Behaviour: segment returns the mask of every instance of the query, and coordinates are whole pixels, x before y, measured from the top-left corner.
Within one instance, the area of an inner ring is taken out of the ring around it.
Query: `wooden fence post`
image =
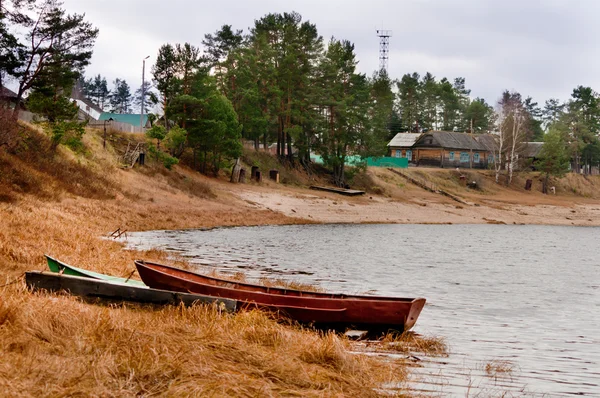
[[[239,158],[237,158],[235,163],[233,167],[232,173],[231,175],[230,182],[235,183],[237,183],[239,180],[240,169],[241,169]]]
[[[274,170],[270,170],[269,175],[270,179],[276,182],[277,183],[279,183],[280,175],[279,176],[279,172],[280,171],[272,169]]]

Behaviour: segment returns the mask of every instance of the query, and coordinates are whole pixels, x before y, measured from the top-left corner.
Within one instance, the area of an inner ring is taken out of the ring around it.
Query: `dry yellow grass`
[[[485,364],[484,369],[487,376],[492,377],[498,377],[501,375],[509,376],[514,370],[514,365],[511,361],[505,360],[493,360]]]
[[[278,324],[259,311],[236,314],[224,314],[209,306],[180,307],[172,306],[157,308],[128,305],[107,306],[86,304],[70,296],[28,292],[21,286],[3,290],[0,308],[0,389],[8,396],[64,396],[68,395],[95,396],[264,396],[287,395],[310,396],[376,396],[372,389],[378,383],[398,379],[397,365],[379,362],[369,358],[347,354],[345,341],[333,334],[319,335],[314,332]]]
[[[28,192],[11,188],[11,200],[0,204],[0,356],[0,391],[7,396],[347,396],[377,396],[376,388],[384,383],[399,383],[404,377],[403,364],[348,354],[348,341],[334,334],[321,334],[292,325],[282,325],[261,312],[224,314],[209,306],[180,307],[92,304],[64,294],[34,293],[27,290],[20,276],[27,270],[46,269],[43,253],[55,256],[66,262],[100,272],[127,277],[134,268],[133,258],[170,262],[164,253],[158,251],[136,252],[123,250],[120,243],[101,237],[118,227],[128,230],[287,223],[295,221],[269,211],[248,210],[213,188],[209,180],[199,177],[194,183],[208,184],[218,198],[209,200],[174,187],[167,180],[189,174],[182,169],[168,175],[149,176],[133,171],[121,171],[106,162],[102,171],[90,167],[70,180],[63,174],[51,175],[45,167],[51,163],[26,163],[17,155],[3,154],[7,165],[0,165],[3,174],[14,164],[35,175],[38,190]],[[98,198],[92,194],[106,179],[110,173],[109,197]],[[68,160],[59,153],[59,161],[72,167]]]
[[[381,341],[377,343],[383,350],[400,352],[406,354],[415,353],[419,353],[436,356],[444,356],[448,355],[448,348],[444,339],[439,337],[422,336],[410,331],[400,334],[402,335],[392,334],[386,335]]]

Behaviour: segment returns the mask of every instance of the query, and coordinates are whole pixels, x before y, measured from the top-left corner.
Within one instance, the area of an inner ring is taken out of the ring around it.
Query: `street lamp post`
[[[147,57],[143,59],[142,78],[141,97],[141,110],[140,123],[141,131],[143,132],[144,125],[143,121],[144,119],[145,87],[145,61],[151,56],[147,56]]]
[[[112,118],[108,118],[110,119],[104,120],[104,126],[103,143],[103,147],[105,150],[106,146],[106,136],[107,132],[106,127],[107,122],[109,123],[115,119]]]

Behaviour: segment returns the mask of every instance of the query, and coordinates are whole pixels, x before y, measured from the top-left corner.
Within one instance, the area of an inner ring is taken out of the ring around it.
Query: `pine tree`
[[[423,77],[421,82],[422,92],[421,98],[422,122],[422,126],[423,130],[438,130],[438,114],[440,90],[435,78],[429,71]]]
[[[62,3],[57,0],[44,0],[34,6],[35,19],[34,23],[28,25],[27,39],[28,47],[23,46],[22,50],[23,62],[17,70],[11,74],[17,78],[19,85],[17,96],[17,105],[14,111],[14,118],[18,115],[20,107],[18,106],[25,92],[33,87],[39,79],[43,77],[48,67],[68,69],[75,72],[73,78],[77,79],[85,66],[89,64],[92,54],[92,48],[98,35],[98,30],[89,23],[84,21],[84,15],[74,14],[68,15],[62,7]]]
[[[231,78],[232,74],[228,73],[235,67],[233,60],[230,56],[240,47],[243,41],[242,30],[233,31],[230,25],[223,25],[221,29],[212,34],[206,34],[202,43],[205,49],[204,61],[208,67],[214,69],[220,91],[228,95],[229,90],[235,90],[235,79],[228,79],[226,75]]]
[[[454,86],[445,77],[439,82],[440,102],[440,117],[442,126],[442,130],[449,131],[454,131],[459,130],[460,127],[458,121],[463,119],[460,114],[461,106],[461,102],[459,96],[458,96]]]
[[[475,98],[467,107],[465,111],[465,125],[467,125],[467,131],[471,131],[471,125],[474,133],[488,133],[493,129],[495,112],[493,108],[487,104],[485,100],[481,98]]]
[[[551,124],[556,122],[564,111],[565,105],[561,103],[558,99],[551,98],[545,102],[544,108],[542,112],[542,119],[546,130]]]
[[[142,95],[144,98],[144,114],[150,114],[152,107],[158,104],[158,98],[153,91],[153,87],[151,81],[144,81],[144,85],[143,90],[141,86],[136,90],[133,98],[133,103],[138,109],[141,114],[142,99]]]
[[[544,144],[540,153],[540,158],[536,164],[536,167],[545,174],[545,177],[543,185],[543,193],[547,193],[547,188],[550,175],[551,176],[561,177],[569,170],[569,157],[566,148],[566,143],[564,138],[564,134],[554,127],[551,127],[544,137]]]
[[[345,168],[348,156],[352,154],[369,155],[371,150],[371,129],[369,115],[373,105],[369,99],[371,88],[365,75],[356,73],[356,59],[353,43],[332,39],[329,44],[321,63],[319,70],[319,83],[322,88],[322,120],[318,135],[319,139],[319,147],[324,163],[332,169],[335,184],[339,186],[345,186]]]
[[[406,73],[397,84],[398,94],[398,105],[404,131],[419,132],[422,130],[422,117],[421,113],[422,103],[422,89],[419,80],[419,74],[415,72],[411,75]]]
[[[470,99],[469,97],[471,90],[466,88],[466,79],[463,77],[459,77],[454,79],[453,87],[456,98],[456,106],[454,124],[453,129],[455,128],[459,131],[466,131],[470,129],[470,124],[464,116],[466,110],[470,103]]]
[[[15,26],[24,27],[29,27],[33,21],[22,11],[22,7],[31,4],[35,0],[17,1],[10,2],[12,9],[8,7],[8,0],[0,0],[0,87],[3,87],[3,82],[6,75],[15,76],[18,70],[24,66],[26,51],[26,47],[20,43],[18,37],[13,34],[10,28]]]
[[[538,103],[533,101],[532,97],[527,97],[524,102],[524,106],[529,115],[527,122],[527,130],[528,140],[536,142],[540,142],[544,140],[544,132],[542,126],[543,121],[542,118],[543,113],[542,109],[538,107]]]
[[[372,129],[373,129],[369,147],[373,150],[374,154],[379,155],[385,155],[387,151],[387,144],[390,140],[388,127],[394,113],[393,109],[395,96],[392,90],[392,82],[384,69],[375,73],[370,82],[371,91],[370,100],[372,103],[372,111],[370,116]]]
[[[182,44],[176,44],[175,49],[175,60],[176,64],[175,66],[177,75],[180,77],[181,83],[181,94],[189,95],[191,91],[192,79],[200,67],[201,61],[200,52],[198,48],[188,43]]]
[[[166,129],[170,128],[169,127],[167,109],[171,101],[178,94],[179,79],[177,79],[178,63],[175,48],[170,44],[166,44],[160,47],[155,65],[152,68],[152,73],[155,86],[160,93]]]
[[[110,102],[111,112],[115,113],[126,114],[131,112],[132,97],[128,83],[124,80],[117,78],[113,83],[114,87],[110,96],[109,100]]]
[[[572,97],[571,106],[580,113],[584,123],[586,124],[587,128],[592,134],[597,135],[600,133],[600,100],[597,93],[595,92],[589,87],[579,86],[573,90]]]

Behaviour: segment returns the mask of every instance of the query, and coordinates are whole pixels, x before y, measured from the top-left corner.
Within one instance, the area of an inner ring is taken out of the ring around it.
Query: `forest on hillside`
[[[56,145],[76,142],[83,132],[83,124],[76,120],[77,111],[69,99],[72,86],[78,82],[86,96],[103,110],[121,113],[132,113],[144,104],[146,114],[150,112],[153,125],[147,134],[157,155],[171,166],[187,151],[192,151],[202,173],[215,173],[241,155],[241,139],[254,142],[256,148],[277,144],[276,154],[287,164],[309,165],[311,153],[319,153],[333,173],[335,183],[342,186],[347,156],[384,156],[388,142],[399,131],[421,132],[437,130],[496,134],[501,147],[513,149],[505,154],[511,163],[520,142],[553,140],[544,154],[546,171],[559,174],[567,170],[566,159],[574,159],[576,165],[600,163],[600,97],[591,87],[574,87],[570,100],[563,102],[549,98],[542,107],[531,98],[514,91],[499,93],[499,102],[492,104],[472,95],[464,77],[439,78],[430,73],[408,73],[396,80],[381,69],[369,75],[359,72],[354,43],[338,38],[323,39],[315,25],[295,12],[264,15],[246,32],[225,24],[215,33],[207,33],[201,43],[166,43],[158,49],[149,81],[132,95],[130,85],[123,79],[117,77],[109,88],[108,79],[101,75],[85,78],[85,69],[91,61],[93,46],[99,31],[82,15],[68,14],[59,0],[0,0],[0,27],[2,42],[0,49],[0,83],[9,77],[18,83],[17,102],[12,115],[19,112],[21,102],[41,116]],[[6,137],[0,145],[11,146],[10,140]],[[20,35],[12,33],[19,27]]]

